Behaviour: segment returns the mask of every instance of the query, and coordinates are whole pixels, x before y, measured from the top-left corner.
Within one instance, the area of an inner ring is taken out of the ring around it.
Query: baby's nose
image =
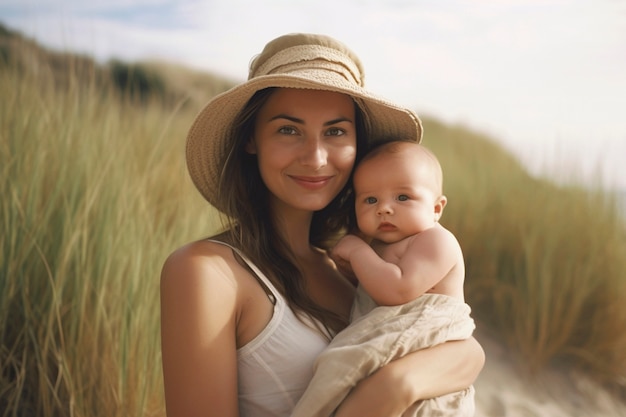
[[[377,212],[380,215],[387,214],[391,214],[392,212],[392,210],[391,205],[385,202],[381,202],[378,207]]]

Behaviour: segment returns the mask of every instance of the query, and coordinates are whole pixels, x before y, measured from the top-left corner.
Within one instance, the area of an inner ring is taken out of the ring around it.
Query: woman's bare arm
[[[462,341],[447,342],[434,347],[413,352],[388,364],[369,377],[361,381],[352,391],[339,407],[335,417],[396,417],[402,415],[414,402],[435,397],[462,390],[472,385],[482,369],[485,359],[484,352],[480,344],[473,338]]]
[[[167,413],[168,417],[216,416],[223,417],[238,417],[237,401],[235,320],[237,308],[237,287],[221,266],[223,259],[206,252],[204,245],[193,244],[170,255],[163,268],[161,280],[161,326],[163,373]]]

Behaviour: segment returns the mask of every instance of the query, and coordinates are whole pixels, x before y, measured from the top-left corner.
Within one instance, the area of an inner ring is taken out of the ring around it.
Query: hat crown
[[[282,36],[267,44],[263,51],[252,60],[250,67],[248,80],[261,76],[277,74],[301,76],[312,71],[330,71],[340,74],[346,81],[360,87],[364,87],[364,77],[362,65],[358,57],[346,46],[334,39],[324,35],[306,34],[292,34]]]

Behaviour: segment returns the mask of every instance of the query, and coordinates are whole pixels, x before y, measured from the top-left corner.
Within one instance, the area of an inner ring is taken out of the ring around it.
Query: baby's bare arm
[[[464,263],[461,247],[453,234],[440,225],[436,226],[416,235],[407,247],[398,264],[403,273],[402,281],[406,284],[407,298],[411,297],[408,293],[413,293],[412,299],[428,291],[457,297],[463,299]]]
[[[354,236],[346,236],[333,251],[333,255],[349,262],[355,275],[368,293],[379,305],[397,305],[407,303],[428,291],[446,278],[456,265],[463,262],[461,250],[456,238],[444,228],[438,225],[430,229],[409,238],[409,242],[398,260],[391,262],[380,257],[370,246],[360,239]],[[461,269],[456,283],[462,295],[463,273]],[[386,249],[382,253],[391,251]]]
[[[340,240],[331,252],[331,256],[338,265],[342,265],[349,264],[353,275],[363,285],[363,280],[367,281],[372,291],[365,286],[365,289],[375,301],[379,302],[374,295],[378,291],[377,287],[384,284],[385,279],[378,279],[390,274],[396,274],[397,266],[384,260],[374,251],[370,245],[355,235],[347,235]]]

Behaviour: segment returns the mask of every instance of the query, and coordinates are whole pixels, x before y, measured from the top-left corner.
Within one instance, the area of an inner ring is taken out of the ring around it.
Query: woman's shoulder
[[[212,277],[220,277],[222,281],[231,282],[231,284],[236,282],[236,272],[239,265],[236,260],[230,247],[215,241],[207,240],[199,240],[187,244],[177,249],[168,256],[163,265],[161,276],[162,285],[170,281],[174,281],[178,284],[190,284],[198,280],[207,281],[215,281]]]
[[[171,263],[204,262],[218,262],[221,260],[226,260],[233,259],[231,247],[214,240],[208,239],[204,239],[188,243],[172,252],[167,258],[165,262],[166,264]]]
[[[166,262],[174,262],[195,259],[212,260],[228,258],[232,258],[232,248],[228,245],[212,239],[203,239],[188,243],[183,246],[178,248],[171,253],[166,260]]]

